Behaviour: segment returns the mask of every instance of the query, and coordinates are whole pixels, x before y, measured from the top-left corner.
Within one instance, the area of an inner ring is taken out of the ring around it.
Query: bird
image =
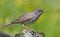
[[[15,20],[10,23],[10,24],[3,26],[4,27],[9,26],[13,24],[20,24],[21,23],[24,27],[28,28],[28,25],[33,23],[43,14],[43,10],[41,9],[36,9],[31,12],[24,14]]]

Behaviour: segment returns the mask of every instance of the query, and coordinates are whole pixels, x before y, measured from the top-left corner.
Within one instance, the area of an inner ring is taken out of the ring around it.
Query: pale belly
[[[38,18],[37,14],[36,16],[35,14],[32,19],[28,22],[33,23],[38,19]]]

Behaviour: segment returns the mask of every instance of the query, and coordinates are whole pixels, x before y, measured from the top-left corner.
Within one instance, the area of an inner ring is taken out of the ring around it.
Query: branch
[[[17,37],[45,37],[44,33],[42,32],[35,32],[34,30],[30,29],[25,29],[21,32],[23,33],[19,33],[14,36]]]

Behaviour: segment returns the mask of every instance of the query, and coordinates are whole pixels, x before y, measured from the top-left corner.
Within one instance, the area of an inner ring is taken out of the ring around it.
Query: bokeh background
[[[30,25],[30,28],[32,28],[38,32],[44,32],[45,33],[45,37],[60,37],[60,0],[0,0],[0,30],[2,30],[7,33],[13,36],[17,33],[19,33],[24,29],[21,24],[17,24],[13,25],[10,29],[9,27],[1,28],[2,25],[4,25],[8,24],[12,21],[16,19],[23,14],[28,13],[26,12],[30,12],[38,8],[43,9],[44,10],[44,14],[33,24]]]

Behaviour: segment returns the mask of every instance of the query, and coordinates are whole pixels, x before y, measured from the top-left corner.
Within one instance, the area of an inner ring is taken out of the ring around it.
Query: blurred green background
[[[1,28],[2,25],[5,25],[16,19],[23,14],[28,13],[26,12],[30,12],[37,8],[43,9],[44,10],[44,14],[33,24],[30,25],[30,28],[32,28],[38,32],[44,32],[45,33],[45,37],[60,37],[60,0],[0,0],[0,30],[2,30],[7,33],[13,36],[17,33],[20,33],[24,28],[23,29],[22,25],[18,24],[12,26],[12,28],[7,27],[5,28]]]

